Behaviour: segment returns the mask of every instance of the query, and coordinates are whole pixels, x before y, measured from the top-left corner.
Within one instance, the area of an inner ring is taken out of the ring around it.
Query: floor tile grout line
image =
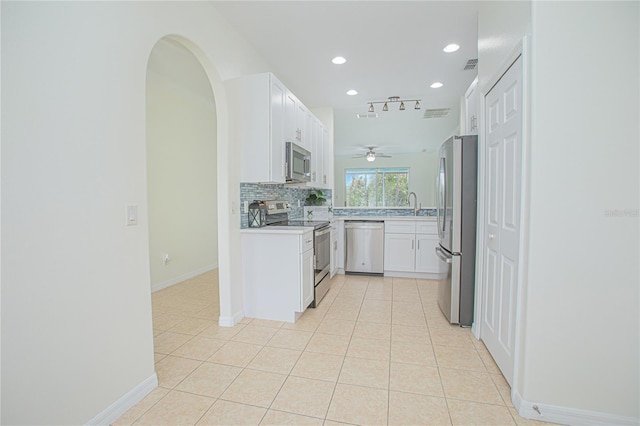
[[[390,328],[389,349],[389,368],[387,386],[387,424],[388,426],[390,421],[391,405],[391,379],[392,357],[393,327],[391,324]],[[394,283],[392,278],[391,287],[391,300],[392,298],[391,307],[391,322],[393,325],[393,319],[394,307],[393,309]]]
[[[325,413],[325,422],[328,420],[327,417],[335,396],[335,393],[337,389],[344,365],[353,334],[353,331],[349,337],[349,342],[347,345],[344,355],[342,356],[342,360],[340,368],[337,375],[335,385],[329,401],[329,404]],[[356,323],[359,316],[362,305],[364,299],[364,295],[358,310],[358,314],[356,317]],[[369,284],[367,281],[367,289]],[[342,288],[344,288],[345,282]],[[337,298],[340,293],[338,293]],[[366,288],[365,293],[366,295]],[[335,304],[335,298],[334,301]]]
[[[369,323],[366,321],[361,321],[360,318],[364,304],[368,300],[366,296],[371,284],[371,280],[367,281],[367,286],[362,294],[354,293],[348,297],[352,297],[354,295],[362,297],[357,297],[359,300],[359,307],[354,323],[354,327],[349,335],[349,340],[346,351],[342,357],[342,361],[334,387],[331,399],[328,406],[330,407],[335,395],[336,388],[339,383],[339,378],[342,372],[348,351],[348,349],[351,345],[355,333],[355,329],[359,323]],[[503,396],[498,386],[497,377],[499,373],[490,371],[487,365],[487,361],[482,357],[480,355],[480,351],[475,342],[471,341],[474,353],[480,357],[484,371],[474,370],[466,370],[462,368],[452,368],[453,370],[470,371],[474,371],[488,374],[492,383],[494,388],[498,393],[503,404],[494,404],[481,401],[477,401],[469,400],[472,402],[491,405],[504,406],[510,413],[513,421],[515,418]],[[452,348],[457,348],[460,350],[470,351],[471,348],[454,345],[450,345],[446,344],[442,345],[435,345],[433,338],[433,329],[447,329],[439,324],[435,327],[427,317],[427,305],[432,303],[425,303],[426,301],[424,294],[420,291],[416,280],[413,280],[414,284],[418,289],[418,295],[420,299],[421,307],[422,317],[426,324],[427,330],[429,333],[429,342],[431,347],[435,349],[435,346],[444,346]],[[171,353],[162,355],[182,358],[194,361],[199,361],[198,367],[186,376],[189,377],[196,370],[206,362],[211,363],[210,359],[204,360],[190,358],[183,356],[175,355],[176,352],[202,334],[206,330],[210,328],[210,326],[196,334],[184,333],[176,333],[175,331],[163,330],[157,337],[166,332],[170,332],[176,334],[183,334],[191,337],[172,352]],[[290,377],[298,377],[296,376],[291,376],[291,373],[301,358],[302,354],[306,352],[310,342],[313,337],[318,331],[320,324],[327,319],[327,315],[330,307],[323,312],[322,316],[318,319],[317,324],[311,333],[311,337],[306,343],[304,347],[301,351],[294,365],[285,376]],[[394,333],[393,332],[393,320],[390,322],[389,349],[389,374],[387,378],[388,382],[387,391],[388,396],[387,413],[387,423],[389,422],[390,414],[390,396],[391,388],[390,384],[391,366],[391,344],[393,340]],[[241,367],[241,372],[247,369],[251,370],[252,369],[249,365],[265,347],[271,347],[267,345],[275,337],[275,333],[263,344],[259,344],[261,347],[260,351],[254,355],[248,363],[243,367]],[[204,337],[220,340],[224,340],[226,342],[222,346],[214,351],[214,354],[216,352],[233,340],[233,336],[224,339],[216,336],[212,337],[208,336],[201,336]],[[440,368],[444,368],[438,362],[438,360],[434,353],[435,360],[440,380],[442,387],[442,378],[440,374]],[[393,300],[394,295],[393,292],[393,280],[392,285],[391,314],[393,319],[393,307],[394,302],[403,300]],[[172,388],[168,389],[168,391],[179,391],[176,389],[186,378],[182,380]],[[166,396],[165,395],[142,414],[142,415],[147,412]],[[331,305],[339,299],[339,292],[333,299]],[[418,324],[402,324],[405,326],[421,326]],[[252,320],[243,324],[244,328],[253,321]],[[342,283],[341,290],[346,288],[346,283]],[[284,324],[279,324],[281,325],[275,329],[283,329]],[[447,408],[448,412],[451,420],[451,413],[447,404]],[[368,388],[370,386],[353,385],[361,387]],[[277,394],[282,390],[282,385]],[[204,318],[195,318],[198,319],[207,320]],[[445,400],[449,399],[445,395]],[[258,325],[258,327],[265,326],[263,325]],[[182,315],[188,318],[188,315]],[[298,330],[301,331],[309,331],[307,330]],[[271,405],[267,410],[271,409]],[[290,413],[294,415],[298,413]],[[286,378],[283,384],[286,383]],[[268,328],[274,328],[273,326]],[[184,390],[179,392],[185,392]],[[463,401],[467,400],[462,399]],[[325,419],[326,421],[326,414]]]

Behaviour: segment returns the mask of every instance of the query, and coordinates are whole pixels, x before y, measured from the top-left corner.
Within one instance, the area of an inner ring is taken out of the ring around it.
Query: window
[[[345,169],[345,192],[346,206],[355,207],[400,207],[409,205],[408,197],[409,191],[409,168],[369,168],[365,169]]]

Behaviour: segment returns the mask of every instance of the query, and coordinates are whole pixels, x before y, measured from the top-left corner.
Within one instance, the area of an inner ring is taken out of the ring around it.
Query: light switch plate
[[[138,206],[136,205],[128,205],[126,208],[126,225],[129,226],[136,226],[138,223]]]

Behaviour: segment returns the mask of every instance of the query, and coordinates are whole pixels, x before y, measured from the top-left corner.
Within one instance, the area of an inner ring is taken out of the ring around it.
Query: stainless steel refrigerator
[[[473,321],[475,282],[477,193],[477,135],[455,136],[445,141],[440,148],[439,155],[437,185],[437,221],[440,244],[435,249],[440,262],[446,265],[447,275],[439,282],[439,306],[450,323],[465,326],[471,326]]]

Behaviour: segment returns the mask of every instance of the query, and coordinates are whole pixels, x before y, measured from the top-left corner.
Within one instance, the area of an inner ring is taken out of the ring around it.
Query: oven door
[[[331,229],[330,225],[325,227],[321,228],[314,231],[314,260],[315,286],[328,274],[330,266],[330,233]]]

